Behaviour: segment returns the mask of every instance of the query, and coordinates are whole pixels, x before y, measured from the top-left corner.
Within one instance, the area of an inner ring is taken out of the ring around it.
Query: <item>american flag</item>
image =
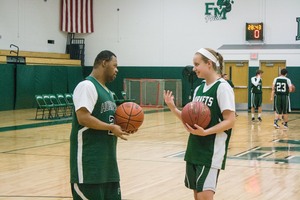
[[[72,33],[90,33],[94,32],[93,19],[93,0],[61,0],[61,31]]]

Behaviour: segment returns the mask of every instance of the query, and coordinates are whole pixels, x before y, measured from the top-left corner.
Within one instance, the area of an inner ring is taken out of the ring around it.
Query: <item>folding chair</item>
[[[70,111],[70,116],[72,116],[73,112],[74,105],[73,98],[72,94],[68,93],[66,93],[64,94],[65,98],[66,102],[67,102],[67,106],[68,106],[71,112]]]
[[[49,94],[50,101],[51,101],[55,110],[55,118],[65,117],[65,111],[66,103],[65,105],[59,102],[56,96],[57,95],[51,94]]]
[[[70,107],[68,106],[68,102],[66,100],[64,95],[62,94],[57,94],[56,97],[57,95],[57,99],[60,104],[62,107],[64,111],[64,116],[71,116],[72,111]]]
[[[50,98],[50,95],[44,94],[43,93],[42,97],[45,103],[49,109],[48,119],[52,119],[56,117],[56,111],[55,107]],[[52,112],[53,110],[55,111],[55,115],[53,116]]]
[[[49,112],[48,113],[47,118],[48,119],[51,114],[51,112],[52,106],[48,106],[44,100],[42,95],[35,95],[35,97],[37,104],[36,114],[35,119],[45,119],[45,111]],[[42,117],[39,117],[40,116]]]

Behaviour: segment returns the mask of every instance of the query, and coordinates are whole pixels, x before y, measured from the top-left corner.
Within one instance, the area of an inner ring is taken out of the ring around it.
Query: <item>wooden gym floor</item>
[[[247,111],[239,111],[230,145],[226,170],[221,172],[215,197],[216,200],[270,200],[281,199],[298,200],[300,196],[300,114],[296,113],[290,114],[289,130],[280,129],[276,131],[273,127],[273,112],[263,112],[263,122],[250,122],[250,116]],[[7,111],[0,111],[0,200],[62,200],[71,199],[69,179],[69,137],[71,125],[70,119],[52,120],[34,120],[35,112],[34,108],[25,110]],[[183,126],[170,112],[162,109],[147,109],[144,123],[138,133],[130,136],[128,141],[119,140],[118,147],[118,159],[121,176],[121,184],[122,196],[124,200],[189,200],[193,199],[192,191],[185,188],[183,181],[185,168],[183,157],[186,146],[188,135]]]

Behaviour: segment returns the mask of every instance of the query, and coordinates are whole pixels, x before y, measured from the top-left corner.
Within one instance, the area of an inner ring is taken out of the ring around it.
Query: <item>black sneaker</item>
[[[251,120],[253,123],[255,120],[255,118],[253,116]]]
[[[279,129],[281,127],[276,123],[274,123],[273,127],[274,125],[275,129]]]
[[[261,117],[258,117],[259,122],[263,122],[262,121]]]

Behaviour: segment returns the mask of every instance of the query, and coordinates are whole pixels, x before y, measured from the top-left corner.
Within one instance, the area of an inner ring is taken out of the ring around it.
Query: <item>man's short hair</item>
[[[101,62],[105,60],[106,61],[110,61],[114,55],[115,58],[117,56],[112,52],[108,50],[103,50],[105,51],[101,51],[97,56],[95,59],[94,63],[94,67],[98,66]]]
[[[287,69],[283,68],[285,69],[281,69],[281,75],[286,75],[288,73]]]
[[[256,73],[256,75],[264,73],[263,70],[257,70]]]

